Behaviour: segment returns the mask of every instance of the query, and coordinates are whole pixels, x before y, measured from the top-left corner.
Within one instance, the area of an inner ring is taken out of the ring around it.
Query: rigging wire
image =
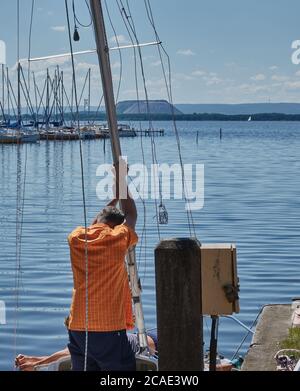
[[[82,192],[83,208],[84,218],[85,240],[85,276],[86,274],[85,283],[85,289],[86,301],[85,306],[86,310],[85,317],[86,328],[85,329],[85,350],[84,367],[84,371],[88,370],[87,369],[88,347],[88,313],[89,309],[88,290],[88,256],[87,227],[87,211],[86,202],[84,170],[83,147],[82,142],[81,137],[79,141],[80,149],[80,157],[81,179]],[[76,116],[78,131],[80,131],[79,111],[76,80],[75,67],[71,34],[71,28],[70,24],[68,4],[68,0],[65,0],[65,4],[66,14],[68,29],[69,42],[71,55],[72,71],[72,77],[74,89],[74,94],[76,109]]]
[[[14,325],[14,352],[16,357],[17,349],[17,341],[18,325],[19,297],[20,275],[20,262],[19,251],[20,247],[19,245],[20,239],[19,235],[20,225],[20,196],[21,192],[20,185],[21,181],[20,180],[20,158],[19,160],[20,148],[18,144],[17,155],[17,160],[16,183],[16,250],[15,257],[16,255],[15,272],[15,302]],[[19,0],[17,0],[17,58],[19,58],[19,26],[20,20],[19,13],[20,15],[19,9],[20,7]]]
[[[36,92],[35,93],[40,99],[40,100],[37,111],[38,114],[41,107],[42,105],[43,110],[46,111],[46,109],[43,100],[44,100],[44,96],[46,91],[46,88],[47,80],[45,80],[43,88],[42,93],[40,91],[36,83],[35,76],[34,72],[33,74],[34,82]],[[36,103],[37,101],[37,96],[36,98]]]
[[[142,75],[143,81],[146,100],[147,113],[150,119],[149,120],[150,133],[153,151],[154,160],[154,164],[158,167],[158,162],[156,148],[155,138],[151,131],[153,129],[153,125],[151,117],[149,102],[148,91],[147,87],[141,49],[142,48],[138,47],[139,51],[139,55],[141,64]],[[158,207],[156,216],[158,225],[167,223],[168,217],[167,211],[162,201],[163,197],[162,196],[162,188],[161,179],[162,178],[158,177],[158,184],[159,198],[160,202]],[[128,13],[126,12],[125,7],[122,1],[123,0],[119,0],[122,7],[122,11],[134,36],[137,45],[139,45],[139,40],[138,40],[135,26],[134,21],[131,14],[128,1],[127,0]]]
[[[119,39],[112,21],[108,6],[107,7],[107,2],[108,1],[104,0],[104,3],[105,7],[108,17],[111,27],[113,31],[115,40],[118,48],[120,64],[120,69],[119,80],[116,97],[116,103],[118,102],[119,98],[121,85],[122,79],[123,68],[123,64],[122,53],[120,48]]]
[[[167,52],[162,43],[158,44],[158,51],[161,63],[166,87],[169,101],[171,105],[172,115],[172,120],[176,138],[178,152],[182,174],[182,184],[184,195],[185,201],[188,205],[188,208],[186,210],[189,228],[190,233],[191,237],[193,233],[195,238],[197,237],[195,227],[192,211],[190,207],[190,201],[187,196],[186,189],[186,185],[184,169],[181,143],[176,121],[175,116],[173,100],[172,87],[172,80],[171,63],[170,58]],[[147,15],[150,23],[152,27],[156,38],[158,42],[161,42],[159,35],[157,31],[154,19],[152,8],[149,0],[144,0]],[[165,55],[167,59],[168,73],[168,79],[164,64],[161,49]]]
[[[86,85],[88,80],[90,69],[89,67],[89,69],[85,77],[85,78],[81,92],[78,103],[79,108],[82,100]]]
[[[35,102],[36,118],[36,123],[37,125],[39,112],[38,107],[38,99],[36,85],[35,75],[33,71],[32,74],[32,75],[34,87],[34,94]]]
[[[22,66],[20,64],[20,75],[22,78],[24,85],[21,83],[21,79],[20,82],[21,86],[24,97],[25,98],[28,109],[35,120],[34,115],[34,110],[30,96],[30,91],[29,87],[26,82],[25,77]]]
[[[144,255],[143,253],[144,261],[144,268],[143,272],[142,283],[145,281],[147,272],[147,228],[146,230],[147,223],[147,219],[146,204],[144,198],[140,197],[142,202],[143,210],[143,223],[142,232],[140,236],[141,238],[139,248],[139,265],[142,258],[142,254],[143,244],[144,242]],[[134,70],[135,80],[136,96],[138,104],[138,113],[141,114],[139,89],[138,82],[138,74],[137,61],[136,48],[137,47],[133,46],[134,56]],[[143,140],[143,136],[142,125],[140,117],[139,118],[140,142],[142,156],[143,168],[146,165],[145,160],[145,154]],[[144,177],[143,190],[145,186],[145,174]],[[134,42],[130,35],[132,46]],[[130,12],[130,10],[128,3],[128,8]],[[133,26],[134,30],[135,28],[134,24]]]
[[[31,56],[31,50],[32,34],[33,20],[34,14],[34,10],[35,0],[32,0],[31,9],[30,23],[29,30],[28,49],[28,69],[27,76],[28,90],[30,93],[30,78],[31,64],[30,60]],[[35,120],[37,120],[36,117]]]
[[[22,281],[21,277],[22,277],[21,263],[22,247],[22,239],[24,218],[25,198],[26,185],[27,173],[27,145],[25,145],[24,168],[24,176],[22,181],[22,161],[21,157],[20,144],[18,144],[17,151],[16,194],[16,264],[15,287],[15,313],[14,336],[14,345],[15,357],[17,354],[17,342],[19,322],[18,316],[19,308],[19,296],[20,286]],[[20,72],[19,68],[20,52],[20,4],[19,0],[17,0],[17,49],[18,73]],[[20,83],[19,76],[18,78],[18,83]],[[17,103],[21,104],[20,103],[19,98]]]
[[[58,107],[58,110],[61,116],[63,113],[63,109],[61,106],[61,102],[60,98],[59,100],[58,91],[60,87],[61,77],[60,75],[58,80],[57,75],[56,69],[54,78],[51,82],[51,87],[52,91],[50,97],[51,98],[53,91],[53,102],[51,106],[51,109],[48,116],[48,120],[46,121],[50,121],[50,119],[52,116],[53,111],[55,108],[54,106],[56,105],[56,110]]]
[[[111,27],[113,31],[115,40],[119,49],[118,48],[120,63],[120,70],[118,87],[117,89],[116,102],[118,102],[119,98],[122,79],[123,69],[123,64],[122,53],[120,48],[119,39],[116,30],[112,21],[112,20],[106,0],[104,0],[104,3],[106,11]],[[139,194],[140,201],[141,200],[142,201],[143,209],[143,225],[142,232],[140,236],[139,254],[139,258],[137,263],[138,269],[139,270],[141,255],[142,246],[144,239],[146,231],[146,207],[145,202]],[[143,144],[141,147],[143,159],[143,165],[145,165],[145,160],[144,155]],[[135,76],[136,74],[136,60],[135,62]],[[128,176],[132,183],[132,177]],[[140,123],[140,131],[141,129],[141,121]]]
[[[116,0],[118,7],[126,29],[129,35],[131,42],[135,44],[139,45],[139,41],[135,29],[129,21],[130,17],[127,13],[124,6],[123,2],[120,0]],[[149,124],[150,130],[153,129],[152,122],[150,114],[149,101],[144,67],[142,54],[141,49],[138,45],[137,51],[138,49],[138,54],[140,65],[143,84],[146,101],[147,112],[149,119]],[[152,161],[155,166],[158,166],[156,151],[156,146],[154,136],[150,131],[151,145]],[[159,240],[161,236],[160,233],[160,229],[158,217],[159,209],[158,203],[156,197],[154,197],[156,213],[156,223]],[[162,203],[161,181],[157,184],[159,185],[159,193],[160,203]],[[154,191],[156,194],[156,181],[154,181]]]
[[[147,223],[146,205],[145,200],[141,197],[139,192],[136,186],[135,187],[137,192],[142,203],[143,211],[143,224],[140,237],[139,250],[137,265],[137,273],[140,269],[141,260],[142,256],[142,251],[144,248],[144,274],[142,280],[143,283],[146,275],[147,253],[147,238],[146,221]],[[137,64],[136,53],[136,49],[137,48],[133,47],[134,51],[134,62],[137,96],[139,96],[138,87]],[[143,166],[145,166],[145,160],[144,149],[142,140],[142,130],[141,121],[139,121],[140,128],[141,134],[141,147],[143,163]],[[134,44],[130,31],[125,24],[127,30],[131,40],[132,44]],[[132,179],[129,175],[129,178],[134,185]],[[140,111],[140,106],[138,101],[139,113]],[[143,186],[144,190],[145,183],[144,181]],[[145,246],[142,244],[145,243]],[[124,19],[123,22],[125,23]],[[122,17],[123,18],[123,14]]]
[[[12,87],[12,85],[10,80],[9,77],[7,81],[8,83],[8,91],[11,92],[11,96],[10,94],[8,102],[10,102],[15,118],[17,118],[17,114],[13,104],[14,103],[17,108],[17,99],[15,95],[14,90]],[[12,98],[13,96],[13,100]]]
[[[250,333],[252,328],[254,327],[258,320],[258,319],[265,307],[264,305],[259,311],[256,317],[250,326],[248,331],[245,335],[241,342],[237,348],[234,354],[231,358],[231,361],[234,360],[237,356],[244,343],[248,337]]]
[[[87,1],[88,0],[85,0],[86,5],[88,9],[90,16],[90,22],[87,24],[83,24],[78,18],[76,13],[75,0],[72,0],[72,8],[74,20],[74,25],[76,30],[78,28],[77,24],[84,28],[87,28],[91,26],[92,24],[92,17],[90,7]]]
[[[68,107],[70,110],[71,116],[72,120],[71,118],[71,123],[76,120],[75,116],[73,112],[73,103],[71,102],[70,101],[69,97],[67,93],[64,85],[62,86],[63,92],[63,94],[67,101]]]
[[[100,101],[98,105],[97,109],[95,113],[95,117],[96,119],[98,115],[103,101],[104,97],[103,93],[100,99]],[[95,125],[95,120],[94,120],[90,122],[93,124],[91,125]]]

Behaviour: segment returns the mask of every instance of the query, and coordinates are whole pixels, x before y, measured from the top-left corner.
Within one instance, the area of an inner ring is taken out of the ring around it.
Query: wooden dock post
[[[200,244],[196,239],[182,238],[165,240],[161,241],[155,250],[156,295],[157,311],[158,345],[159,356],[158,363],[159,371],[203,371],[203,331],[202,308],[201,279],[201,257]]]

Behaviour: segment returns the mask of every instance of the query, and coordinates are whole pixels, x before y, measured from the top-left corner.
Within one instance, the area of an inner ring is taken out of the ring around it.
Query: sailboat
[[[113,163],[117,164],[122,155],[120,141],[120,133],[126,130],[120,131],[120,127],[117,122],[116,106],[114,97],[112,73],[110,63],[110,57],[108,48],[101,0],[90,0],[90,7],[94,29],[96,44],[103,89],[104,100],[107,113],[108,128],[112,151]],[[157,357],[152,356],[148,347],[147,335],[144,318],[141,296],[141,287],[137,267],[135,250],[131,249],[127,255],[127,264],[133,304],[138,338],[139,341],[140,353],[136,355],[137,369],[154,371],[157,370]],[[63,361],[62,366],[58,366],[58,370],[62,370],[69,368],[67,363]],[[70,56],[73,58],[72,47]],[[88,267],[86,270],[88,280]],[[146,45],[135,45],[135,47]],[[86,350],[85,355],[89,354]],[[122,210],[122,201],[120,205]],[[39,370],[45,370],[43,367]],[[127,48],[132,46],[125,46]]]
[[[21,102],[20,83],[21,83],[20,79],[20,75],[21,67],[19,59],[18,62],[18,66],[17,70],[18,76],[18,97],[17,106],[18,116],[16,124],[11,124],[9,119],[4,125],[0,127],[0,144],[11,144],[32,143],[36,143],[39,138],[38,133],[28,127],[22,127]],[[3,112],[4,116],[4,109],[1,104]],[[1,72],[4,72],[3,67]]]
[[[249,116],[248,121],[248,122],[252,121],[252,116]]]
[[[114,97],[112,76],[109,51],[107,49],[107,38],[105,28],[102,6],[101,1],[97,0],[90,0],[90,6],[93,24],[100,70],[102,81],[104,98],[107,115],[111,143],[112,153],[114,164],[118,164],[120,156],[122,156],[117,119],[116,106]],[[139,281],[136,259],[135,250],[131,250],[127,256],[127,263],[135,315],[136,325],[138,332],[139,343],[141,354],[137,356],[137,360],[141,368],[152,370],[157,369],[157,362],[155,358],[150,356],[147,340],[147,335],[145,325],[141,296],[141,287]],[[122,207],[122,202],[120,206]]]

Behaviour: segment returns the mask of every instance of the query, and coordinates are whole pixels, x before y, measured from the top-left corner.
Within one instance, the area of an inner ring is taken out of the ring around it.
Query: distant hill
[[[143,100],[139,101],[133,100],[127,101],[122,101],[117,104],[117,114],[147,114],[147,102]],[[165,100],[149,100],[149,112],[152,114],[172,114],[172,105]],[[182,113],[180,110],[174,107],[174,113],[177,115]]]
[[[300,114],[300,103],[256,103],[252,104],[177,104],[174,106],[184,114],[203,113],[215,114],[236,115],[249,115],[267,113],[295,114]]]

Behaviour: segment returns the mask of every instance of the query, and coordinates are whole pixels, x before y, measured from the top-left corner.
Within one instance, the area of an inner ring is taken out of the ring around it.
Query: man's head
[[[123,223],[125,219],[125,216],[122,211],[121,211],[117,208],[113,206],[107,206],[98,214],[97,219],[97,223],[103,223],[108,225],[112,228]]]

